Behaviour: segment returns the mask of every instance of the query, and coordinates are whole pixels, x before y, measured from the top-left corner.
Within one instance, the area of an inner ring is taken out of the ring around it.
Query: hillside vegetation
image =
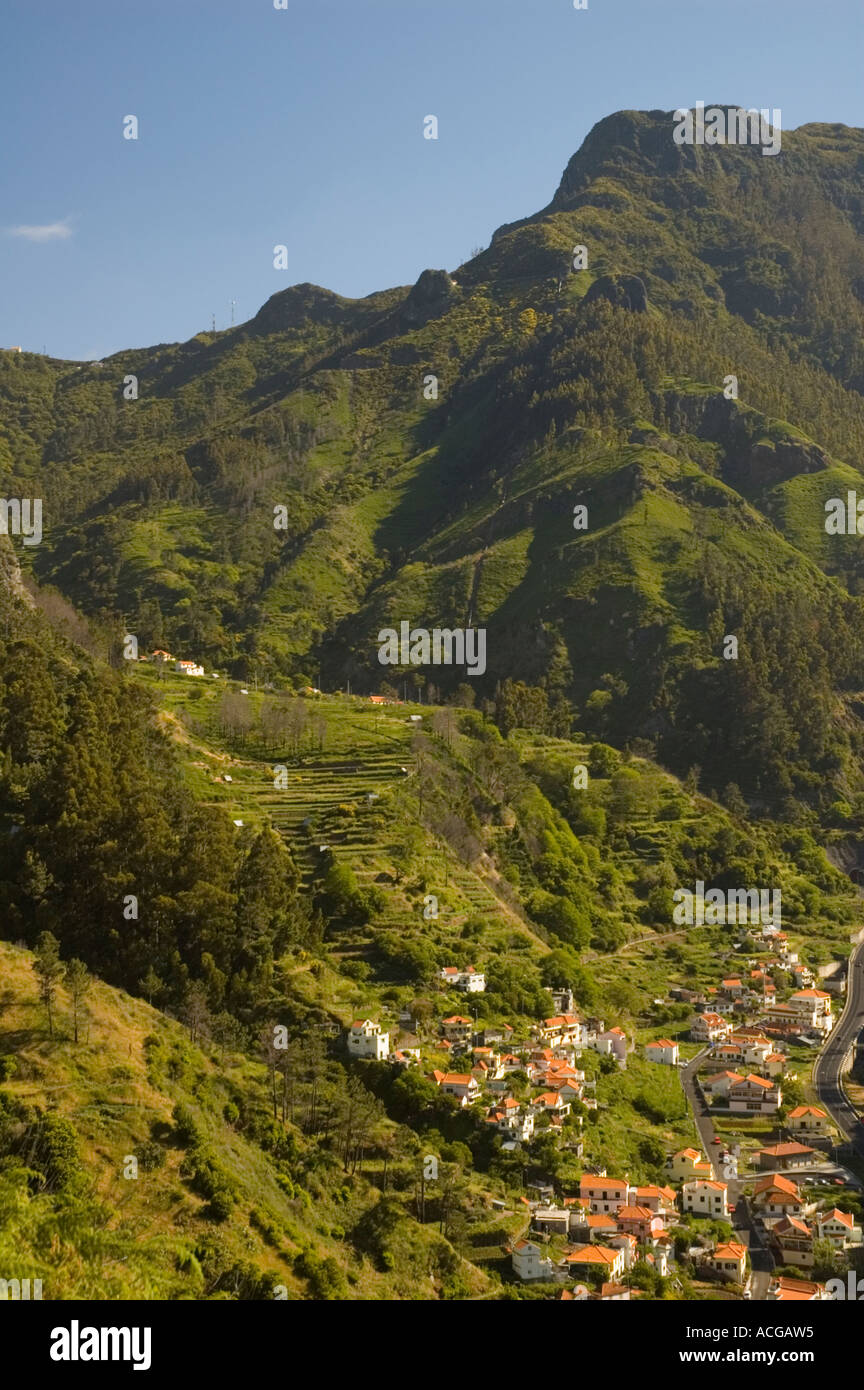
[[[864,489],[864,202],[859,191],[864,132],[823,124],[786,132],[776,160],[744,147],[675,147],[669,112],[619,112],[594,127],[545,210],[502,228],[470,262],[355,301],[308,284],[277,291],[247,324],[86,364],[0,352],[0,491],[45,502],[41,545],[0,545],[0,948],[0,1253],[54,1297],[440,1299],[517,1297],[506,1249],[527,1228],[526,1191],[550,1180],[571,1195],[588,1166],[662,1183],[666,1152],[696,1138],[677,1075],[631,1050],[653,1037],[684,1038],[691,1009],[669,987],[704,991],[750,970],[755,947],[731,927],[681,927],[672,916],[676,887],[769,888],[782,894],[783,929],[812,969],[843,958],[862,911],[845,869],[864,866],[864,575],[858,538],[825,531],[825,502]],[[463,1108],[431,1079],[473,1062],[441,1033],[455,1015],[527,1052],[562,987],[582,1015],[627,1035],[628,1065],[585,1051],[586,1092],[557,1130],[545,1114],[532,1143],[506,1150],[483,1105]],[[378,632],[401,624],[486,629],[486,669],[381,665]],[[344,1030],[370,1018],[423,1065],[349,1058]],[[133,639],[207,667],[199,679],[135,656]],[[441,974],[454,965],[484,972],[485,992],[461,995]],[[650,1278],[655,1296],[692,1296],[687,1286]],[[809,1065],[804,1047],[792,1057],[804,1095]]]

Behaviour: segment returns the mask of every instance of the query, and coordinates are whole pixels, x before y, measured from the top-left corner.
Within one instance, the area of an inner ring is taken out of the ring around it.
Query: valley
[[[0,1275],[39,1281],[46,1300],[579,1301],[827,1301],[830,1280],[864,1267],[861,1153],[848,1144],[861,1068],[844,1099],[836,1067],[859,1009],[854,947],[864,916],[853,878],[864,856],[864,579],[853,500],[864,487],[864,206],[859,192],[864,132],[837,124],[784,129],[781,149],[673,141],[671,112],[621,110],[594,125],[542,210],[501,227],[461,265],[353,300],[307,282],[279,290],[247,321],[87,363],[0,351],[0,768]],[[13,524],[38,495],[39,532]]]

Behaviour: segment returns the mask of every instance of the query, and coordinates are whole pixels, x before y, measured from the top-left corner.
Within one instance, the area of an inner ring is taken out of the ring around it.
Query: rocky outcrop
[[[676,434],[691,434],[720,444],[725,454],[718,474],[727,484],[747,496],[766,491],[796,476],[824,471],[832,465],[826,450],[802,436],[784,432],[785,427],[725,396],[719,388],[715,394],[666,392],[665,397],[666,412]]]
[[[606,300],[614,306],[641,313],[647,312],[648,306],[647,290],[641,277],[629,275],[605,275],[597,278],[589,288],[584,297],[583,302],[587,306],[601,299]]]
[[[0,535],[0,595],[5,596],[10,595],[31,608],[35,607],[34,601],[23,582],[20,568],[12,545],[7,535]]]
[[[423,271],[398,311],[399,318],[403,326],[410,327],[420,326],[433,318],[438,317],[447,311],[458,296],[458,288],[446,271],[429,269]]]

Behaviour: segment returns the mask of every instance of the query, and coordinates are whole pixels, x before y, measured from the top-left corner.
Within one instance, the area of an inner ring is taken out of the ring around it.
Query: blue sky
[[[272,292],[309,280],[353,297],[414,280],[426,266],[455,268],[502,223],[534,212],[550,200],[567,160],[595,122],[616,109],[688,107],[700,100],[782,108],[784,129],[817,120],[864,126],[861,63],[864,11],[860,0],[779,0],[589,0],[588,11],[574,11],[573,0],[288,0],[284,12],[267,0],[3,0],[0,28],[4,129],[0,152],[0,343],[69,358],[102,357],[121,348],[187,339],[202,329],[227,326],[234,298],[237,322],[252,316]],[[122,139],[123,116],[139,117],[139,140]],[[289,269],[273,270],[273,246],[288,246]],[[423,117],[439,119],[439,140],[423,140]]]

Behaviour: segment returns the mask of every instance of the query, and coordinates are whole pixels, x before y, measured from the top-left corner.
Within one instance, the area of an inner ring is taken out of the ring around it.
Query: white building
[[[442,1092],[455,1098],[463,1108],[476,1100],[480,1093],[480,1086],[475,1076],[469,1073],[443,1073],[434,1070],[432,1077]]]
[[[443,968],[439,973],[439,978],[451,987],[457,988],[465,992],[484,992],[486,987],[485,974],[476,970],[475,966],[468,966],[463,969],[455,966],[449,966]]]
[[[733,1025],[725,1020],[716,1012],[706,1012],[705,1014],[697,1015],[690,1024],[690,1036],[692,1041],[711,1042],[716,1042],[726,1039],[733,1031]]]
[[[620,1065],[624,1065],[626,1061],[628,1046],[627,1036],[621,1028],[617,1026],[599,1033],[589,1042],[589,1046],[601,1055],[613,1056]]]
[[[576,1014],[564,1014],[544,1019],[542,1024],[535,1030],[538,1037],[552,1049],[559,1047],[565,1044],[571,1044],[577,1047],[581,1045],[585,1039],[581,1018]]]
[[[726,1183],[712,1180],[697,1180],[684,1183],[682,1189],[682,1208],[684,1212],[691,1212],[697,1215],[727,1220],[729,1213]]]
[[[782,1089],[773,1081],[752,1074],[730,1085],[728,1095],[729,1108],[735,1112],[743,1112],[765,1114],[773,1113],[778,1110],[782,1102]]]
[[[390,1055],[389,1032],[382,1032],[380,1024],[369,1019],[355,1021],[348,1031],[347,1039],[349,1054],[358,1057],[371,1057],[378,1060],[385,1059]]]
[[[520,1240],[512,1248],[511,1255],[513,1270],[517,1277],[522,1280],[553,1279],[553,1267],[551,1259],[543,1256],[541,1247],[531,1241]]]

